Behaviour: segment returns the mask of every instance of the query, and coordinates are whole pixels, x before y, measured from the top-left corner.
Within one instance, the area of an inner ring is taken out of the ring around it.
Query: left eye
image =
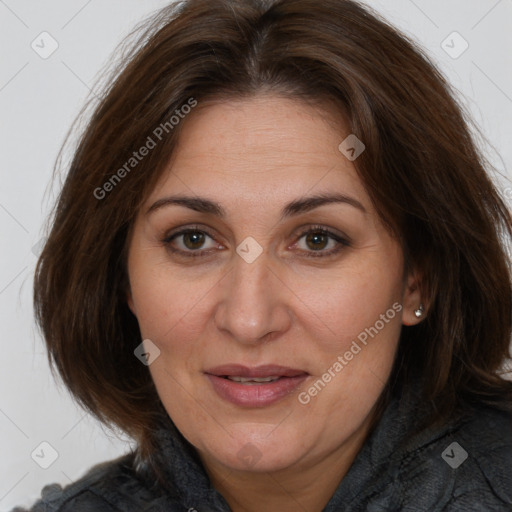
[[[304,250],[310,250],[317,251],[321,250],[326,249],[330,242],[332,242],[331,248],[336,246],[336,241],[328,234],[322,231],[310,231],[302,235],[299,240],[305,239],[304,240],[306,247]]]
[[[318,257],[334,255],[344,248],[350,245],[346,239],[322,227],[314,227],[304,232],[299,236],[298,241],[295,245],[300,246],[299,248],[305,252],[305,256]],[[300,243],[304,239],[305,247]]]

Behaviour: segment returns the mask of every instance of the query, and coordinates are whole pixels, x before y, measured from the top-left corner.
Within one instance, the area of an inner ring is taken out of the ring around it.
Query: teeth
[[[279,379],[281,377],[277,376],[272,376],[261,378],[247,378],[236,376],[227,376],[228,379],[236,382],[243,383],[249,383],[253,382],[255,383],[268,382],[272,382]]]

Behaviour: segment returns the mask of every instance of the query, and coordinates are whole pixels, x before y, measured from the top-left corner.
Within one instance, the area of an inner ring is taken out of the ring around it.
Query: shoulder
[[[10,512],[138,512],[145,511],[157,512],[167,510],[179,512],[186,510],[170,497],[163,495],[161,489],[145,480],[135,469],[135,455],[131,453],[117,459],[99,464],[93,467],[81,478],[75,482],[63,488],[57,484],[48,485],[43,488],[40,499],[28,510],[17,508]]]
[[[403,453],[399,471],[400,491],[403,510],[423,510],[420,504],[424,504],[430,510],[441,510],[445,512],[466,511],[499,511],[512,510],[512,414],[482,406],[475,409],[471,414],[452,422],[445,428],[418,436]]]

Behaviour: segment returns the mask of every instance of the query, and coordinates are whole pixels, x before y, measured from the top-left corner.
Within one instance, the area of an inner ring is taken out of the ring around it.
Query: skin
[[[138,319],[143,339],[150,339],[162,352],[149,368],[164,407],[185,438],[195,446],[213,484],[223,494],[234,512],[270,510],[291,511],[320,511],[326,505],[364,443],[376,401],[389,377],[402,325],[412,325],[419,321],[413,314],[420,304],[419,277],[413,272],[404,278],[403,253],[396,239],[384,228],[352,163],[337,148],[350,132],[320,109],[292,99],[262,94],[247,99],[199,105],[183,122],[181,139],[169,165],[137,216],[130,240],[128,270],[130,283],[129,306]],[[306,371],[310,374],[300,388],[278,402],[262,408],[239,407],[218,397],[203,371],[226,362],[254,366],[273,363]],[[358,335],[377,321],[395,302],[404,306],[307,405],[299,402],[297,393],[308,390],[348,349]],[[281,209],[291,201],[319,193],[341,193],[358,201],[365,211],[346,203],[332,203],[280,220]],[[166,205],[147,213],[154,202],[171,195],[201,196],[217,202],[227,211],[224,219],[179,205]],[[264,251],[250,264],[235,251],[247,236],[254,238]],[[311,240],[303,232],[318,225],[350,240],[347,246],[329,237]],[[182,227],[208,232],[204,239],[182,236],[163,242]],[[204,251],[198,258],[171,253],[169,246],[189,253]],[[342,250],[330,256],[307,257],[329,252],[334,247]],[[248,450],[252,457],[242,458],[239,451]]]

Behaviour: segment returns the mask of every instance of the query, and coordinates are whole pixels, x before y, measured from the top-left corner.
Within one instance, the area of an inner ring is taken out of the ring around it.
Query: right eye
[[[209,239],[213,242],[213,237],[203,230],[195,228],[188,228],[172,233],[166,235],[162,242],[170,251],[187,257],[195,257],[202,256],[206,253],[210,253],[215,246],[214,243],[204,249],[204,245]]]

